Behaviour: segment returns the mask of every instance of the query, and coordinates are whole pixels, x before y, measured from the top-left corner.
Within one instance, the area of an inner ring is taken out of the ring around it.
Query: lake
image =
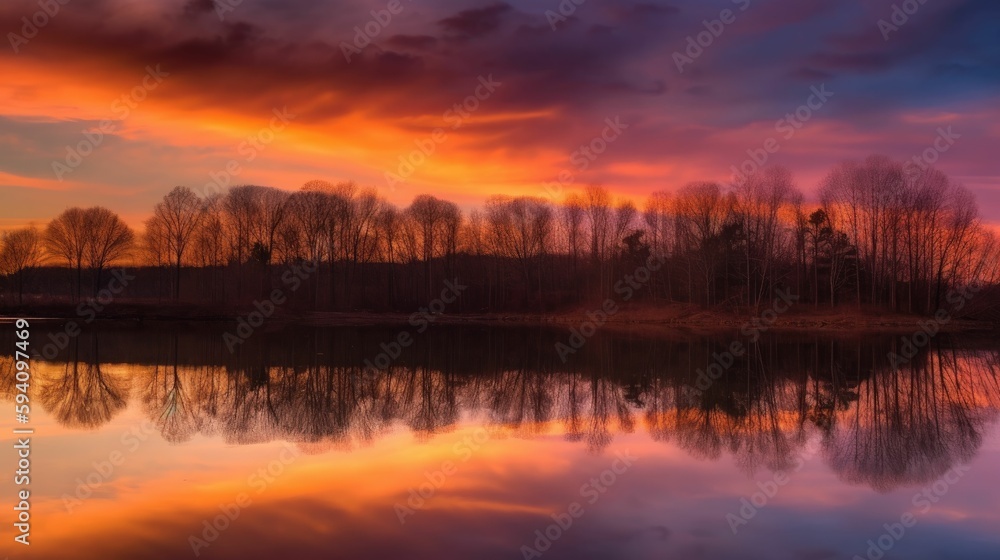
[[[665,330],[663,335],[598,332],[570,354],[555,349],[571,337],[566,329],[470,326],[316,328],[264,326],[230,352],[223,336],[231,324],[93,324],[32,363],[31,547],[13,544],[13,477],[3,476],[4,520],[0,534],[10,558],[174,559],[179,558],[655,559],[1000,558],[1000,429],[1000,354],[993,339],[941,333],[910,358],[898,335],[770,334],[753,343],[735,330],[707,336]],[[0,338],[4,427],[13,426],[13,334],[6,325]],[[35,322],[31,328],[33,349],[41,351],[62,326]],[[5,470],[13,470],[11,429],[3,429]]]

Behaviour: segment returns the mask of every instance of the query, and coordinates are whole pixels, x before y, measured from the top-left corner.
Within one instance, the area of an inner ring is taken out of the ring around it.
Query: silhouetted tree
[[[24,277],[27,272],[41,263],[43,255],[42,239],[38,229],[32,226],[4,232],[0,238],[0,273],[14,276],[16,280],[18,299],[18,304],[23,303]]]
[[[86,251],[84,256],[88,265],[94,272],[93,295],[97,295],[101,280],[102,272],[106,267],[127,257],[133,249],[135,234],[116,213],[102,207],[93,207],[84,211],[84,222],[88,238],[85,244]]]
[[[50,222],[46,228],[44,236],[44,244],[48,252],[54,257],[65,262],[70,269],[75,269],[75,275],[76,279],[72,293],[74,300],[79,299],[82,280],[82,269],[85,256],[87,252],[87,245],[89,237],[84,209],[74,207],[66,210]]]
[[[180,287],[181,267],[194,237],[205,215],[203,201],[187,187],[179,186],[169,192],[162,201],[156,204],[153,216],[147,224],[147,228],[159,231],[165,246],[172,258],[175,271],[174,280],[174,300],[179,299]]]

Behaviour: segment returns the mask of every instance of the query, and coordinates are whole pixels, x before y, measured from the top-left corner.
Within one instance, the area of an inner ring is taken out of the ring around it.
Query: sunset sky
[[[672,190],[692,180],[730,181],[732,170],[774,138],[767,163],[788,166],[808,196],[835,163],[880,152],[906,161],[932,147],[943,129],[953,136],[935,165],[976,192],[986,220],[1000,223],[1000,167],[997,162],[1000,104],[1000,4],[994,0],[866,0],[857,2],[784,0],[630,1],[484,0],[52,0],[59,12],[41,16],[38,0],[4,0],[0,8],[0,194],[0,228],[47,220],[70,205],[102,205],[119,212],[134,226],[148,216],[154,203],[176,184],[199,190],[234,168],[229,184],[263,184],[294,190],[310,179],[349,180],[376,187],[391,201],[403,207],[417,194],[431,193],[472,207],[493,193],[547,196],[542,184],[570,174],[567,190],[595,182],[637,200],[656,190]],[[434,149],[404,182],[390,186],[385,176],[420,145]],[[603,135],[614,139],[593,161],[574,151]],[[808,118],[792,127],[777,122],[811,101]],[[91,154],[78,160],[68,152],[81,146]],[[894,2],[914,12],[892,17]],[[707,47],[688,48],[701,32]],[[834,94],[821,104],[812,89]],[[617,119],[623,126],[617,133],[606,128]]]

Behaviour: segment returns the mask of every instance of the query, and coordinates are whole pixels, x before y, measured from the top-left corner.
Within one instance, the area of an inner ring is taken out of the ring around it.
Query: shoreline
[[[702,308],[688,304],[624,306],[606,318],[597,313],[598,306],[546,313],[508,312],[440,314],[428,321],[436,325],[533,326],[571,329],[590,322],[609,330],[662,332],[666,330],[680,330],[697,333],[726,332],[761,325],[774,332],[871,333],[898,333],[921,330],[923,324],[936,323],[941,332],[1000,332],[1000,322],[953,318],[939,324],[933,317],[854,307],[794,309],[778,315],[769,323],[762,320],[769,308],[728,311]],[[84,322],[192,322],[196,323],[233,322],[255,311],[252,306],[213,307],[169,304],[124,303],[110,306],[100,312],[77,313],[77,307],[70,304],[55,304],[35,306],[13,306],[0,308],[0,322],[8,322],[20,317],[47,323],[77,319]],[[264,322],[274,327],[296,325],[320,327],[355,326],[387,326],[406,325],[415,313],[357,311],[301,311],[278,308]]]

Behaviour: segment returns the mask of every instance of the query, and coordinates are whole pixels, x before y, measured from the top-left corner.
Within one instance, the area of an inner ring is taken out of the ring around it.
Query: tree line
[[[6,301],[22,303],[25,298],[97,296],[109,266],[128,264],[139,278],[121,297],[206,304],[244,304],[273,291],[289,268],[308,262],[317,265],[290,300],[295,308],[322,310],[408,310],[432,300],[446,279],[459,278],[468,288],[450,312],[553,311],[609,297],[616,283],[657,257],[663,264],[636,295],[647,300],[733,307],[760,307],[779,288],[790,289],[815,306],[872,305],[925,314],[943,307],[949,290],[971,282],[996,285],[1000,271],[1000,256],[996,236],[982,221],[972,193],[935,168],[920,170],[880,155],[838,164],[820,184],[818,201],[808,204],[785,167],[769,167],[734,179],[729,185],[704,181],[650,194],[641,206],[593,184],[558,200],[529,196],[492,196],[480,207],[464,212],[453,202],[427,194],[417,195],[405,209],[390,203],[375,190],[347,182],[310,181],[295,192],[247,184],[203,196],[186,186],[175,187],[156,204],[141,233],[136,233],[113,211],[100,207],[67,209],[42,228],[28,227],[4,233],[0,253]]]

